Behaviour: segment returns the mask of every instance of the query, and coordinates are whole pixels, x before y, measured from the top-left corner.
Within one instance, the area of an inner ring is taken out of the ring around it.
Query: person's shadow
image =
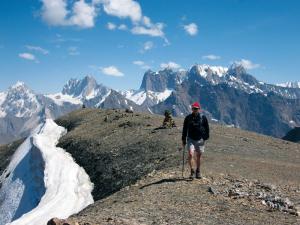
[[[158,181],[144,185],[139,189],[143,189],[150,186],[164,183],[172,183],[185,181],[186,182],[190,182],[194,179],[187,178],[181,177],[183,178],[168,178],[162,179]]]

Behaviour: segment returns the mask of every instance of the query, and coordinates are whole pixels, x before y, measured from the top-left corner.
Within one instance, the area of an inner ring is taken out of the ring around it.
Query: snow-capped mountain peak
[[[62,94],[67,95],[69,95],[75,97],[88,98],[92,98],[96,96],[97,95],[96,90],[98,87],[99,86],[96,81],[92,76],[87,76],[82,79],[83,80],[74,79],[70,79],[66,85],[63,88]]]
[[[96,80],[91,76],[86,76],[82,79],[71,79],[65,84],[61,93],[46,95],[60,105],[66,102],[78,104],[86,104],[91,106],[94,105],[94,106],[100,102],[98,101],[104,101],[103,97],[107,96],[111,89],[106,87],[101,84],[98,84]],[[94,103],[89,103],[89,102],[93,102]]]
[[[212,66],[204,64],[200,65],[196,64],[198,65],[191,66],[193,67],[189,70],[196,70],[198,74],[205,78],[210,75],[214,74],[220,76],[218,77],[222,77],[227,73],[228,69],[227,67],[217,66]]]
[[[24,89],[29,88],[25,86],[27,85],[25,83],[21,81],[17,81],[17,82],[9,88],[14,89],[23,89],[26,88]]]
[[[17,117],[30,117],[41,109],[41,106],[37,98],[37,96],[25,83],[18,81],[18,82],[10,87],[6,93],[4,93],[0,94],[0,116],[4,117],[4,116],[8,114],[13,115]]]
[[[156,72],[151,70],[147,70],[144,74],[141,86],[138,90],[132,90],[121,92],[120,93],[128,99],[134,102],[138,105],[152,106],[161,102],[168,98],[171,94],[173,90],[175,90],[177,86],[181,84],[186,77],[187,72],[180,70],[174,70],[168,67]]]

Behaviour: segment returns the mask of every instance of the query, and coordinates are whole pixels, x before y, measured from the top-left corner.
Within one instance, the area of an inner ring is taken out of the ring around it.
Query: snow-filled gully
[[[87,206],[93,203],[93,198],[91,194],[93,187],[89,177],[84,170],[84,169],[74,162],[72,156],[63,149],[56,146],[60,137],[66,133],[65,128],[58,126],[52,119],[47,119],[44,123],[34,130],[31,134],[17,150],[13,156],[9,165],[0,178],[1,187],[0,192],[0,225],[10,224],[11,225],[44,225],[53,217],[64,219],[75,213],[80,211]]]

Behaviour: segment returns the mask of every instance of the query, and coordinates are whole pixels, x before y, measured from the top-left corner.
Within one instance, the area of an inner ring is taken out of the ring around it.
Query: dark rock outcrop
[[[147,91],[162,92],[167,89],[175,89],[177,85],[179,85],[182,81],[186,75],[186,71],[174,71],[171,69],[167,68],[165,69],[157,72],[157,73],[150,70],[146,71],[144,75],[140,89]]]

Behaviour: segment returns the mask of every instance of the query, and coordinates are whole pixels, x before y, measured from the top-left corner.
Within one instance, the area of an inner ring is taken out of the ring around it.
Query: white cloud
[[[163,30],[165,26],[163,23],[152,23],[150,18],[146,16],[143,16],[141,19],[140,23],[136,23],[132,29],[131,30],[132,33],[138,35],[147,35],[155,37],[160,37],[164,39],[167,44],[169,44],[169,43],[163,31]]]
[[[178,69],[182,67],[178,64],[174,62],[171,61],[167,63],[161,63],[160,67],[164,69],[165,68],[174,69]]]
[[[142,21],[145,26],[150,27],[152,26],[151,19],[149,17],[145,16],[143,16]]]
[[[145,64],[143,61],[136,60],[138,61],[133,61],[133,64],[141,66]]]
[[[216,55],[211,54],[209,55],[202,56],[202,59],[215,60],[221,59],[221,57]]]
[[[139,66],[140,66],[141,69],[148,69],[151,67],[149,66],[143,61],[137,60],[138,61],[133,61],[133,64]]]
[[[250,69],[248,70],[255,69],[261,67],[261,65],[260,64],[256,64],[250,61],[251,60],[244,59],[239,60],[241,61],[236,61],[234,62],[235,64],[243,66],[245,69]]]
[[[132,34],[139,35],[148,35],[154,37],[159,37],[163,38],[166,44],[169,45],[169,42],[165,36],[165,34],[163,30],[165,26],[163,23],[152,23],[150,18],[146,16],[143,16],[141,19],[140,23],[136,23],[132,29],[131,30]]]
[[[78,49],[78,47],[74,46],[72,46],[68,48],[68,54],[72,56],[76,56],[80,55],[80,53]]]
[[[135,1],[131,0],[102,0],[104,11],[109,15],[118,16],[116,17],[123,18],[130,18],[133,22],[137,22],[141,20],[142,16],[142,11],[139,3]]]
[[[124,74],[120,71],[119,70],[117,67],[113,66],[107,66],[109,67],[100,68],[101,72],[106,75],[120,77],[124,76]]]
[[[157,23],[153,24],[149,18],[145,16],[144,16],[141,22],[143,23],[141,24],[137,24],[132,28],[131,32],[134,34],[143,35],[147,35],[155,37],[160,37],[165,38],[165,33],[164,35],[163,28],[166,26],[162,23]]]
[[[115,30],[117,26],[113,23],[109,22],[107,24],[107,29],[111,30]]]
[[[184,25],[184,29],[189,35],[194,36],[198,33],[198,28],[197,24],[193,23],[189,23],[191,24]]]
[[[54,43],[60,43],[58,44],[69,42],[81,42],[82,40],[78,38],[66,38],[59,34],[56,34],[56,36],[54,40],[51,41]]]
[[[118,27],[119,30],[127,30],[127,26],[124,24],[120,24]]]
[[[75,1],[73,8],[73,14],[70,19],[71,26],[72,25],[76,25],[80,27],[85,28],[94,27],[94,21],[97,15],[96,8],[92,5],[85,2],[85,0],[81,0],[76,2]]]
[[[141,26],[137,26],[133,27],[131,31],[132,31],[133,34],[146,35],[152,36],[155,37],[162,37],[164,36],[164,32],[162,30],[163,26],[159,25],[160,26],[154,26],[150,28],[148,28]]]
[[[53,26],[78,26],[82,28],[87,28],[94,27],[94,21],[97,15],[97,10],[94,4],[89,4],[84,1],[86,0],[80,0],[75,2],[72,7],[68,7],[68,0],[42,0],[43,5],[42,8],[42,17],[44,21]],[[68,10],[68,8],[72,8],[72,11]]]
[[[122,30],[127,30],[127,26],[125,24],[121,24],[117,26],[117,25],[111,22],[108,22],[106,26],[108,28],[106,29],[113,30],[117,30],[115,29]]]
[[[36,55],[34,55],[30,53],[20,53],[18,56],[21,58],[32,61],[38,62],[38,61],[35,56]]]
[[[42,0],[43,5],[42,8],[42,18],[50,25],[58,26],[59,25],[67,25],[65,19],[69,12],[67,9],[67,1],[65,0]]]
[[[143,47],[143,51],[147,51],[152,49],[154,46],[154,45],[152,41],[148,41],[144,43]]]
[[[41,53],[45,55],[49,54],[49,51],[41,47],[37,46],[26,45],[25,47],[29,50],[35,51]]]
[[[96,18],[99,14],[100,6],[103,6],[104,13],[121,18],[130,18],[133,24],[133,26],[131,30],[132,34],[141,35],[148,35],[154,37],[162,37],[168,45],[169,43],[163,31],[165,25],[162,23],[152,23],[149,17],[143,16],[141,6],[137,1],[133,0],[80,0],[76,1],[64,0],[41,0],[43,4],[41,12],[42,17],[49,25],[58,26],[77,26],[83,28],[89,28],[94,27]],[[120,30],[127,30],[126,24],[122,24],[118,27],[109,26],[114,29],[118,28]]]

